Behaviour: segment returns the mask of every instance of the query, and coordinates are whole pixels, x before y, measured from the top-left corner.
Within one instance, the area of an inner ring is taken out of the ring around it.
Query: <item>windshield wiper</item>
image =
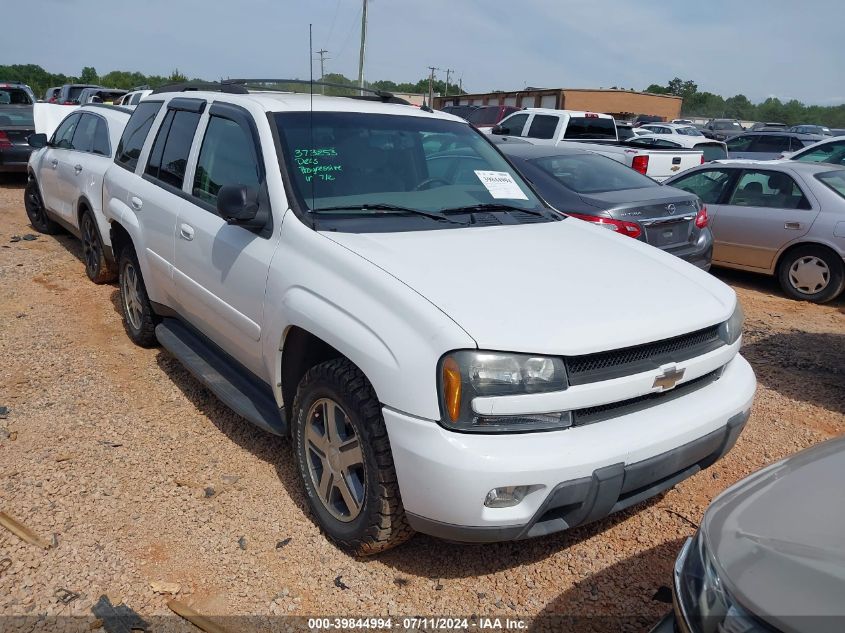
[[[348,205],[342,205],[312,209],[312,212],[318,213],[326,211],[355,211],[359,210],[390,211],[406,214],[418,215],[430,218],[439,221],[443,221],[464,226],[464,223],[456,221],[439,214],[418,209],[386,203],[368,203],[370,204]]]
[[[540,217],[546,217],[545,213],[532,209],[527,209],[508,204],[496,203],[480,203],[478,204],[465,206],[444,208],[439,211],[442,213],[468,213],[492,211],[505,211],[510,212],[514,211],[521,212]]]

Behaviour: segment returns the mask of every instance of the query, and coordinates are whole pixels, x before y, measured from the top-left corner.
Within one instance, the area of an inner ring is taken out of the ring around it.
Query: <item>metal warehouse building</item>
[[[619,119],[631,118],[639,114],[656,115],[668,120],[679,118],[681,114],[682,97],[616,89],[575,89],[561,88],[545,89],[528,88],[518,91],[457,95],[445,97],[434,97],[434,109],[439,109],[446,105],[509,105],[519,107],[538,107],[599,112],[610,114]]]

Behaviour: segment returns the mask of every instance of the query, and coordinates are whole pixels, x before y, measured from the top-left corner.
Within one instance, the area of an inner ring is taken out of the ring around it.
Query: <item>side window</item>
[[[244,185],[250,187],[259,187],[261,183],[260,170],[253,140],[251,134],[239,124],[234,121],[217,116],[211,116],[202,143],[192,189],[193,195],[212,205],[216,205],[217,193],[223,185]]]
[[[138,105],[129,120],[119,143],[116,153],[115,162],[133,171],[137,165],[140,154],[154,120],[163,102],[145,102]]]
[[[63,121],[54,133],[51,144],[57,148],[66,149],[73,149],[72,140],[82,114],[73,114]]]
[[[791,151],[797,151],[806,147],[803,141],[795,137],[791,137]]]
[[[150,156],[145,173],[169,185],[181,189],[183,184],[188,156],[200,118],[200,113],[169,109],[158,132]]]
[[[108,126],[104,119],[95,116],[97,123],[94,133],[92,151],[95,154],[106,156],[110,156],[111,152],[111,148],[108,131]]]
[[[718,204],[732,177],[732,170],[722,169],[711,169],[707,170],[702,170],[674,181],[671,186],[695,194],[706,204]]]
[[[80,121],[75,130],[72,143],[75,150],[89,152],[92,150],[94,136],[97,124],[98,117],[90,114],[83,114]]]
[[[754,136],[741,135],[730,139],[726,142],[729,152],[743,152],[748,151],[755,138]]]
[[[507,128],[509,134],[518,136],[522,135],[523,129],[529,116],[528,114],[514,114],[501,122],[500,124],[503,128]]]
[[[786,209],[809,209],[810,205],[801,190],[792,178],[785,173],[765,170],[744,170],[732,194],[728,204],[738,206]]]
[[[785,136],[764,134],[757,136],[753,144],[751,151],[761,153],[777,153],[789,151],[790,143],[790,137]]]
[[[551,115],[541,115],[537,114],[533,119],[526,135],[527,137],[543,139],[552,139],[558,124],[559,117]]]

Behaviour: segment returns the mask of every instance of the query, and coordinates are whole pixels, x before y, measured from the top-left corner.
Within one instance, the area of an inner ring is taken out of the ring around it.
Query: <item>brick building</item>
[[[434,108],[439,109],[446,105],[455,104],[488,105],[510,105],[518,107],[541,107],[559,109],[591,111],[610,114],[619,119],[632,118],[638,114],[656,115],[668,120],[681,117],[682,97],[616,89],[542,89],[528,88],[518,91],[458,95],[434,98]]]

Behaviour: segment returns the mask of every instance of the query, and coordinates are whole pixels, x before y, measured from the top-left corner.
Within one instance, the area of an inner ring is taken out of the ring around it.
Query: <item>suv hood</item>
[[[761,470],[728,489],[711,504],[702,523],[702,531],[720,569],[720,576],[739,602],[783,631],[826,631],[823,622],[806,616],[845,616],[845,488],[842,483],[842,474],[845,470],[845,436],[817,445]],[[842,631],[841,620],[831,630]]]
[[[331,232],[321,233],[394,276],[443,311],[475,340],[480,349],[568,355],[583,354],[635,345],[691,332],[727,320],[736,303],[734,291],[708,274],[671,255],[630,238],[572,219],[555,222],[519,225],[370,234]]]

